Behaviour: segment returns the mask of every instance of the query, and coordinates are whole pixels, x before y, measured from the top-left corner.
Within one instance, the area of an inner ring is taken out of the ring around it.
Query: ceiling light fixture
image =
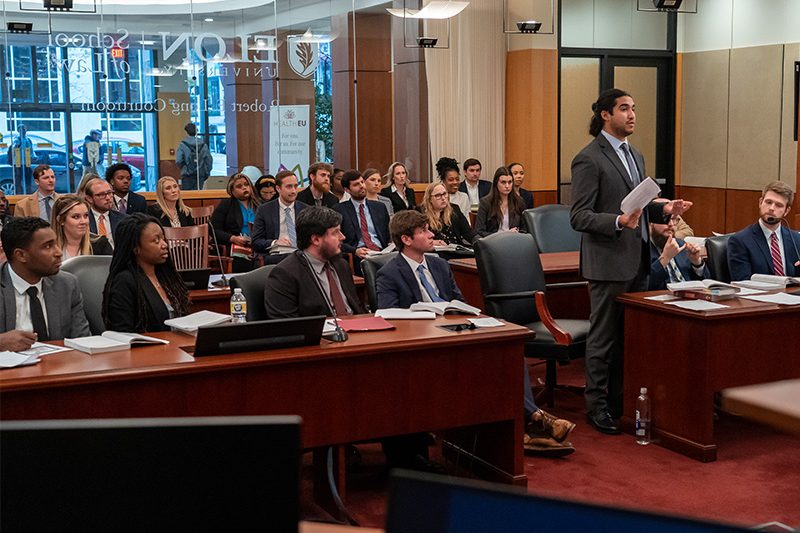
[[[401,9],[391,8],[387,8],[387,11],[394,16],[403,18],[424,19],[446,19],[451,18],[459,14],[469,5],[469,1],[439,0],[433,0],[420,10],[403,8]]]
[[[214,20],[215,19],[208,17],[210,18],[205,18],[204,21],[207,22],[213,22]]]

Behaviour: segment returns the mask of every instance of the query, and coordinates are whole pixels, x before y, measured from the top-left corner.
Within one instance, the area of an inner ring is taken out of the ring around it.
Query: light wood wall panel
[[[752,190],[740,190],[728,189],[726,192],[726,197],[725,232],[736,232],[755,222],[758,218],[759,212],[758,205],[758,201],[761,195],[761,190],[756,191]]]
[[[557,178],[558,98],[558,55],[556,50],[527,49],[508,52],[506,73],[505,160],[502,164],[514,161],[522,163],[526,170],[525,188],[537,190],[556,190],[558,185]],[[485,164],[486,169],[493,165]]]
[[[721,188],[691,187],[690,186],[676,186],[676,197],[694,202],[694,207],[683,215],[684,220],[692,227],[696,236],[710,236],[714,232],[725,233],[726,203],[726,190]]]
[[[684,54],[682,60],[682,80],[681,160],[680,171],[682,185],[701,187],[714,187],[725,188],[727,183],[728,93],[728,76],[729,50],[719,50]]]
[[[598,58],[562,58],[561,67],[561,142],[560,179],[562,183],[571,183],[571,163],[576,154],[594,139],[588,132],[589,123],[592,115],[591,105],[597,98],[599,91],[599,71],[600,63]]]
[[[794,141],[793,130],[795,107],[794,96],[794,62],[800,60],[800,43],[784,45],[783,61],[782,116],[780,159],[780,180],[785,181],[793,186],[800,185],[800,173],[797,169],[799,162],[798,158],[798,143]]]
[[[783,52],[783,45],[731,49],[728,173],[727,188],[732,189],[761,189],[765,183],[778,179],[779,175]]]

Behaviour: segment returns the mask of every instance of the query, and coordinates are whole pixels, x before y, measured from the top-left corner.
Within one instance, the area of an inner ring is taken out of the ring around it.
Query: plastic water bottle
[[[651,441],[651,410],[650,401],[646,387],[642,387],[639,395],[636,400],[635,421],[635,428],[636,442],[641,445],[648,445]]]
[[[242,292],[241,288],[235,288],[230,301],[230,308],[233,323],[246,323],[247,302],[245,297]]]

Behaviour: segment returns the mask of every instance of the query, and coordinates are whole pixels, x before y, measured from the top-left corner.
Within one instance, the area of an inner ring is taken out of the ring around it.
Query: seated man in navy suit
[[[389,244],[389,218],[388,211],[383,203],[366,199],[367,192],[364,179],[358,170],[348,170],[342,177],[341,182],[343,187],[350,195],[350,200],[335,204],[334,209],[341,214],[343,218],[341,230],[345,237],[342,247],[343,252],[353,254],[356,273],[360,274],[360,260],[364,258],[369,251],[379,251]]]
[[[468,195],[472,209],[476,212],[481,199],[491,192],[492,183],[480,179],[482,166],[479,160],[473,158],[469,158],[463,162],[464,179],[461,183],[458,190]],[[465,212],[465,217],[469,214]]]
[[[759,221],[731,236],[728,242],[728,264],[732,281],[749,280],[754,273],[783,276],[800,276],[800,258],[797,251],[800,239],[796,232],[781,226],[781,222],[789,213],[794,196],[793,190],[785,182],[773,181],[765,187],[759,201]]]
[[[134,192],[130,191],[132,175],[131,168],[127,163],[118,163],[108,167],[105,173],[106,180],[111,186],[114,192],[113,200],[114,210],[126,215],[137,212],[146,213],[147,209],[147,203],[144,197]]]
[[[283,250],[297,249],[296,219],[298,214],[309,206],[296,200],[298,193],[298,180],[293,172],[286,170],[278,172],[275,179],[278,198],[261,205],[256,212],[252,235],[253,248],[255,252],[271,254],[266,257],[266,263],[274,264],[279,262],[286,257],[287,253],[274,253],[279,247]]]
[[[92,178],[84,185],[84,198],[91,207],[89,219],[90,228],[90,232],[94,234],[106,237],[111,245],[114,246],[114,236],[118,223],[125,218],[125,215],[117,211],[113,210],[113,191],[111,185],[105,180],[98,178]]]
[[[648,290],[663,290],[667,288],[667,283],[706,279],[711,276],[707,268],[701,255],[701,248],[674,237],[677,216],[670,218],[667,224],[650,223],[650,243],[651,265]]]
[[[433,234],[428,228],[426,216],[416,211],[407,210],[395,214],[390,225],[391,234],[399,255],[377,271],[377,284],[378,308],[407,308],[417,302],[465,300],[456,283],[447,261],[435,255],[425,255],[434,250]],[[526,362],[524,373],[524,411],[527,428],[524,438],[525,450],[534,454],[551,457],[560,457],[574,452],[574,448],[566,439],[575,426],[572,422],[554,417],[538,408],[534,401]]]

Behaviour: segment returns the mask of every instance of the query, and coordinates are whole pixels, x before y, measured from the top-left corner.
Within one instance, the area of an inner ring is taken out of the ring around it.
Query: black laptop
[[[293,347],[319,345],[325,320],[325,316],[321,316],[267,320],[233,324],[229,323],[198,328],[194,353],[195,357]]]

